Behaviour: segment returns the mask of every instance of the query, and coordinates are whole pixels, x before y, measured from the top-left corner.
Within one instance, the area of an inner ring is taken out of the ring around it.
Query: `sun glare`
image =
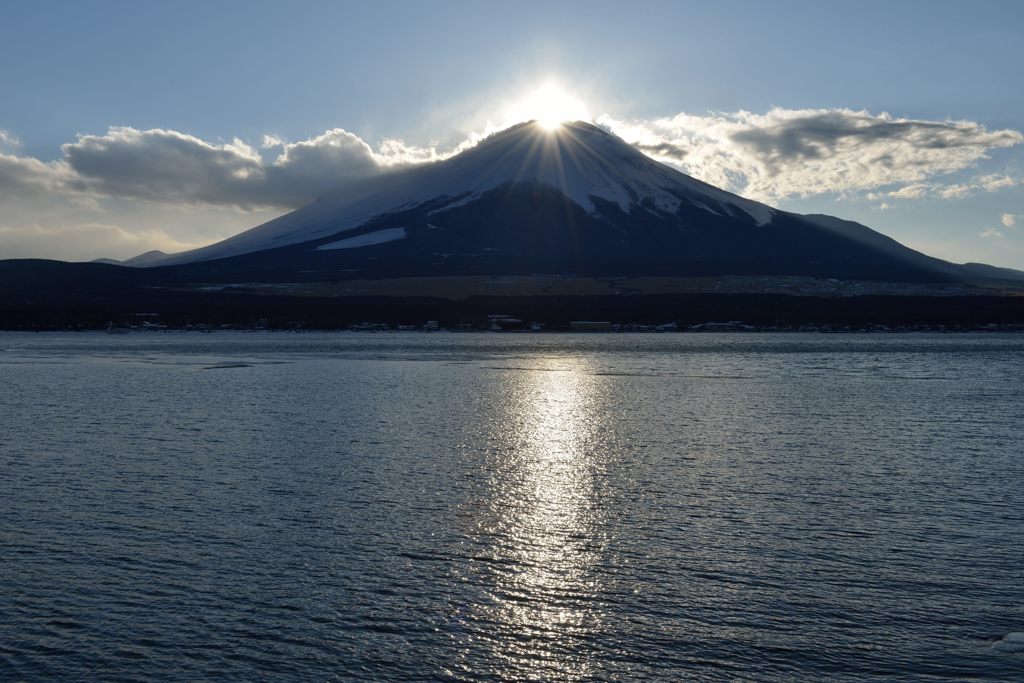
[[[565,121],[589,120],[590,116],[586,106],[580,99],[572,95],[553,82],[548,81],[511,106],[506,114],[510,124],[525,121],[534,120],[545,129],[551,131],[557,129]]]

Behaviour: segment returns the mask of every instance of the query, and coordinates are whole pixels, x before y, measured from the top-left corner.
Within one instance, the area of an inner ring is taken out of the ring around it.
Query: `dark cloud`
[[[787,118],[778,118],[766,126],[737,131],[731,135],[735,142],[747,146],[755,153],[779,163],[787,163],[794,160],[819,159],[829,156],[844,145],[874,146],[878,143],[910,144],[919,149],[942,150],[973,148],[982,151],[1021,142],[1020,134],[1009,130],[989,132],[980,124],[969,122],[940,122],[905,120],[893,120],[886,115],[874,116],[864,112],[853,112],[845,110],[806,111],[803,115]],[[890,153],[876,158],[892,163],[894,159]]]
[[[265,162],[257,150],[240,140],[224,144],[214,144],[179,132],[156,129],[143,131],[130,128],[112,128],[103,136],[89,135],[62,146],[68,167],[75,173],[74,188],[112,196],[131,197],[157,201],[236,205],[245,208],[267,206],[294,208],[310,202],[325,193],[338,190],[347,183],[374,175],[389,167],[388,159],[378,157],[369,146],[355,135],[339,129],[332,130],[312,139],[283,146],[283,150],[273,162]]]
[[[32,196],[60,190],[65,186],[72,175],[63,163],[58,162],[48,164],[30,157],[21,157],[0,153],[0,197],[19,197]]]
[[[655,144],[642,144],[638,143],[633,146],[646,154],[673,160],[680,163],[684,161],[687,155],[687,150],[681,146],[666,142],[662,142]]]

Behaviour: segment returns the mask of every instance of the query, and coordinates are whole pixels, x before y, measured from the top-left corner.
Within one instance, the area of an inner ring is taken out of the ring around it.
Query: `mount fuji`
[[[172,255],[150,254],[125,264],[199,278],[334,280],[444,275],[675,276],[794,276],[902,282],[956,282],[1020,276],[1014,271],[996,273],[931,258],[859,224],[827,216],[791,214],[722,190],[659,163],[602,128],[583,122],[565,123],[552,131],[533,121],[511,127],[448,159],[380,175],[211,246]]]

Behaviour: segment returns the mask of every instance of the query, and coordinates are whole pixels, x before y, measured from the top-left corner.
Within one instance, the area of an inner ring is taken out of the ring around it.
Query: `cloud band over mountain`
[[[910,120],[843,109],[772,110],[766,114],[739,113],[678,116],[629,122],[601,116],[599,123],[655,158],[674,165],[697,178],[753,198],[769,201],[796,195],[843,194],[901,184],[887,196],[912,199],[929,193],[952,199],[976,191],[993,190],[1019,182],[1006,175],[972,183],[928,184],[922,181],[970,168],[994,150],[1022,143],[1024,136],[1015,130],[989,130],[975,122]],[[295,208],[357,180],[403,165],[433,161],[447,156],[434,149],[410,146],[399,140],[385,140],[377,151],[356,135],[340,128],[291,144],[267,135],[264,148],[278,152],[268,160],[253,146],[240,139],[218,144],[173,130],[114,127],[102,135],[84,135],[62,146],[63,158],[49,164],[30,157],[0,154],[0,193],[7,196],[59,190],[156,201],[259,207]]]

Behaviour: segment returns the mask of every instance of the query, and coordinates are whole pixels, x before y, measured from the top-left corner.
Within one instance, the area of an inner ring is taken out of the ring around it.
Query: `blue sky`
[[[123,257],[150,248],[184,248],[222,238],[286,211],[323,187],[329,177],[345,178],[451,151],[468,138],[500,123],[510,103],[549,79],[583,101],[593,118],[632,142],[670,142],[680,153],[661,158],[687,172],[788,210],[829,213],[863,222],[907,243],[953,261],[978,260],[1024,268],[1024,87],[1024,2],[632,2],[628,3],[342,2],[9,2],[0,29],[0,256]],[[776,144],[795,135],[814,143],[813,160]],[[241,191],[236,176],[279,178]],[[189,166],[170,172],[166,165],[184,156]],[[878,159],[895,166],[882,173]]]

